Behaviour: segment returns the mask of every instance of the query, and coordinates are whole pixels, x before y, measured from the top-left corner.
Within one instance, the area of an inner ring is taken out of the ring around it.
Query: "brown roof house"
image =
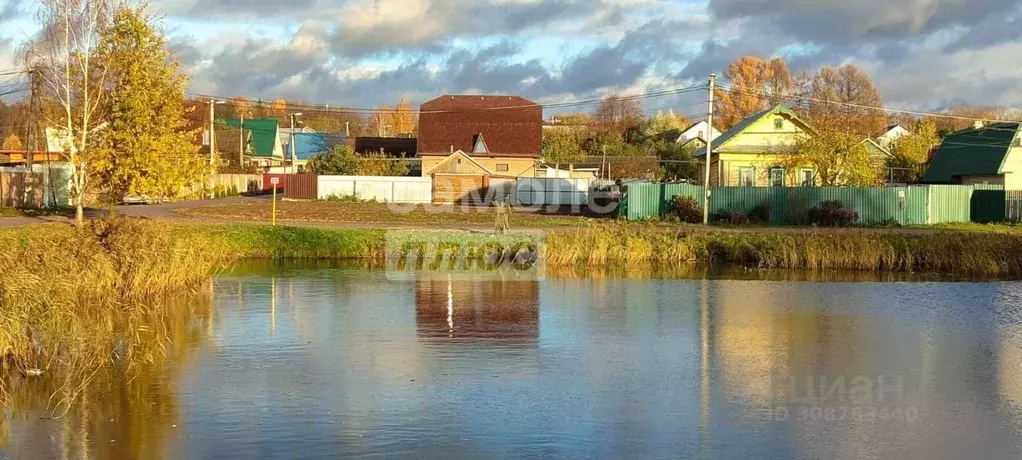
[[[517,96],[473,95],[448,95],[423,103],[420,107],[417,147],[417,156],[422,159],[422,175],[434,177],[434,200],[438,202],[469,202],[484,203],[499,195],[506,195],[506,185],[493,186],[498,183],[505,184],[517,177],[535,177],[536,163],[542,152],[543,106]]]

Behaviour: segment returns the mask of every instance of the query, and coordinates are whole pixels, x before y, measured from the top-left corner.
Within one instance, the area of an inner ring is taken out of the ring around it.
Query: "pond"
[[[533,271],[403,271],[324,264],[248,265],[217,277],[204,296],[182,300],[203,305],[170,329],[175,342],[164,363],[135,375],[98,379],[82,397],[82,406],[62,415],[45,412],[46,397],[25,383],[5,412],[0,458],[248,458],[836,458],[1016,458],[1022,447],[1022,282],[978,283],[904,277],[876,281],[869,275],[827,276],[747,272],[678,274],[570,274]]]

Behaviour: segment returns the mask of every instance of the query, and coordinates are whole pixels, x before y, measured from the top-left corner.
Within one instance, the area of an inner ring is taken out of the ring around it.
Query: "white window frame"
[[[746,187],[754,187],[757,185],[756,176],[756,168],[753,166],[745,166],[737,168],[739,169],[738,179],[739,186]],[[751,175],[752,182],[749,186],[743,178],[744,172],[749,172]]]
[[[785,187],[785,178],[786,172],[785,168],[781,167],[771,167],[769,170],[769,186],[774,187]],[[775,172],[780,174],[780,183],[779,185],[775,183],[774,176]]]
[[[798,179],[800,186],[813,186],[815,185],[815,180],[816,176],[815,174],[815,170],[810,168],[799,168],[799,174]],[[805,176],[806,171],[811,174],[811,181],[806,185]]]

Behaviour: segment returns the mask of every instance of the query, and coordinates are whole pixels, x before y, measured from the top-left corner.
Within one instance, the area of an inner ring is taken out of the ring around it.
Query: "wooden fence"
[[[11,207],[30,207],[37,208],[45,206],[44,183],[45,176],[41,173],[19,172],[0,172],[0,206]]]

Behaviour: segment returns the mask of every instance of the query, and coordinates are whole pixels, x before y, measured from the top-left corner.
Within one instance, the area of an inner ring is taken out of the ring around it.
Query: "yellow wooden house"
[[[812,128],[787,107],[779,105],[748,117],[714,140],[710,166],[712,186],[810,186],[816,184],[816,172],[811,168],[786,168],[784,158],[793,153],[798,136],[813,132]],[[706,146],[693,153],[700,162],[700,183],[704,182],[705,170]]]

